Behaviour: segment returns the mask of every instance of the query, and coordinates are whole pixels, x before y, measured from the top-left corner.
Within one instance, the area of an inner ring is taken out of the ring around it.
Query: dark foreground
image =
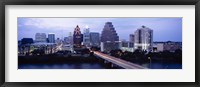
[[[41,56],[19,56],[18,61],[18,69],[122,69],[121,67],[115,66],[111,66],[111,63],[105,62],[101,58],[97,58],[94,56],[82,57],[78,56],[74,57],[70,56],[66,57],[62,56],[50,55],[45,55]],[[145,63],[138,62],[134,62],[145,67],[152,69],[182,69],[182,64],[178,63],[161,62],[157,61],[152,61],[151,63],[149,62],[143,62]]]
[[[112,66],[111,68],[111,63],[105,63],[104,60],[103,60],[99,58],[94,57],[96,56],[82,57],[78,56],[74,57],[70,56],[70,57],[57,56],[53,55],[44,55],[42,56],[19,56],[18,61],[18,69],[121,69],[121,68],[117,66]]]

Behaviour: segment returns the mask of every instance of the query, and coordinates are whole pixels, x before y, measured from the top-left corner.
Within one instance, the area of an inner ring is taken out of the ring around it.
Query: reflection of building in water
[[[182,42],[176,42],[168,41],[166,42],[154,42],[153,49],[154,52],[161,52],[166,50],[172,52],[173,52],[178,49],[181,49],[182,51]]]
[[[74,30],[73,39],[73,43],[75,48],[81,48],[81,44],[83,40],[83,35],[82,35],[79,27],[78,24]]]
[[[143,50],[150,51],[152,50],[153,40],[153,30],[145,26],[142,26],[142,27],[136,30],[134,34],[134,41],[135,49],[139,49]]]
[[[100,37],[98,32],[91,32],[90,35],[90,44],[91,46],[100,47]]]

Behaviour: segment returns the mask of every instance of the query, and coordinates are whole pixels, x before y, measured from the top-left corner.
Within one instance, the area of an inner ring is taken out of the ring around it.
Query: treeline
[[[122,50],[118,49],[116,50],[112,50],[110,51],[110,55],[115,57],[123,59],[131,62],[144,63],[151,61],[149,60],[156,62],[160,62],[175,63],[182,63],[182,50],[178,49],[174,51],[176,52],[171,52],[166,50],[162,52],[149,52],[138,50],[133,51],[135,52],[129,52],[127,51],[123,52]]]
[[[38,55],[30,56],[18,56],[18,64],[49,64],[54,63],[52,64],[59,63],[92,63],[99,62],[99,58],[98,60],[95,56],[92,56],[92,55],[88,57],[74,56],[67,56],[69,57],[60,56],[53,54],[49,54],[51,55],[40,55],[36,56]]]

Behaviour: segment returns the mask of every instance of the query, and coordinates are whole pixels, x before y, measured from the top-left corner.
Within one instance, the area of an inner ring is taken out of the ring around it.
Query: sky
[[[101,33],[106,22],[112,22],[113,25],[118,35],[120,40],[129,40],[129,34],[133,34],[137,29],[144,25],[145,26],[153,30],[153,41],[177,41],[182,42],[182,18],[175,17],[171,18],[166,17],[160,18],[33,18],[23,17],[19,17],[18,20],[18,40],[20,40],[23,38],[33,38],[35,41],[35,34],[38,33],[47,33],[45,34],[51,33],[55,33],[56,38],[63,38],[68,36],[70,31],[71,32],[73,33],[74,29],[78,24],[80,28],[82,33],[85,28],[88,27],[90,28],[90,32],[97,32]]]

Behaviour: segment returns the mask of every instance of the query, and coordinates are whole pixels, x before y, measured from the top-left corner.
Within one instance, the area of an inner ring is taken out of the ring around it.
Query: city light
[[[105,21],[101,28],[101,32],[91,28],[89,23],[84,23],[87,25],[76,24],[71,28],[64,35],[59,35],[58,31],[51,32],[40,30],[34,33],[28,32],[32,34],[32,38],[28,37],[29,35],[24,34],[19,31],[18,35],[23,36],[23,38],[18,40],[18,69],[28,69],[34,67],[23,66],[31,64],[36,66],[41,65],[42,69],[45,68],[41,64],[57,65],[57,64],[61,65],[65,65],[64,69],[152,69],[156,68],[163,69],[167,68],[178,69],[182,69],[182,41],[156,41],[154,36],[159,34],[155,29],[146,25],[139,26],[132,32],[127,32],[123,35],[119,31],[118,26],[123,26],[126,28],[125,24],[118,24],[117,26],[115,21]],[[121,39],[125,37],[129,37],[125,39]],[[66,31],[62,30],[62,33]],[[62,66],[57,68],[63,68]],[[172,67],[167,67],[171,65]],[[175,67],[172,66],[176,65]]]

